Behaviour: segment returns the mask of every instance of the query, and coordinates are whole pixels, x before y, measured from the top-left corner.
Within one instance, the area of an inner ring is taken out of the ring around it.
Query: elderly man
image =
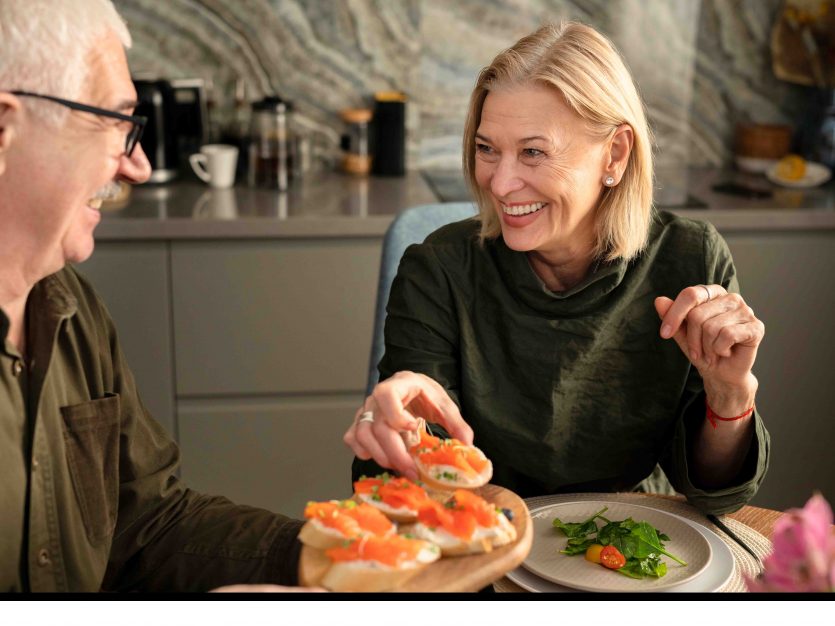
[[[137,140],[145,120],[132,115],[136,97],[123,49],[131,44],[129,33],[109,0],[0,0],[0,340],[0,558],[0,591],[205,590],[234,582],[296,584],[299,521],[189,491],[176,476],[179,460],[178,447],[144,409],[109,315],[91,287],[66,263],[84,261],[93,251],[93,231],[100,219],[99,206],[118,180],[139,184],[149,177],[150,166]]]

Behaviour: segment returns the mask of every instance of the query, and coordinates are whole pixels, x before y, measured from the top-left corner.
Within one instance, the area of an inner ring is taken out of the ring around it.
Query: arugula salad
[[[569,538],[565,549],[559,552],[571,556],[584,554],[587,561],[596,563],[630,577],[639,579],[647,577],[659,578],[667,574],[667,564],[660,559],[663,554],[684,567],[687,563],[665,550],[663,541],[671,541],[669,537],[645,521],[634,521],[631,517],[620,521],[612,521],[603,516],[609,507],[605,507],[584,521],[575,523],[564,523],[558,517],[553,520],[553,526]],[[603,527],[598,526],[597,519],[604,523]]]

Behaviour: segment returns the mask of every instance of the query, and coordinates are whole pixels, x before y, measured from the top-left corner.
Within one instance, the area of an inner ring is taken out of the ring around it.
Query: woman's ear
[[[0,177],[5,171],[8,157],[10,150],[16,139],[17,135],[21,109],[19,99],[7,92],[0,92]]]
[[[609,151],[606,169],[606,174],[615,178],[615,185],[619,182],[626,168],[628,161],[634,142],[634,132],[632,128],[629,124],[621,124],[615,130],[609,141]]]

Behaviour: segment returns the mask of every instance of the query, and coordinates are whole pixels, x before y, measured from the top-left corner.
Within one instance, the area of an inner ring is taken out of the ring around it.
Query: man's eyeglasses
[[[129,115],[76,102],[52,96],[23,91],[10,91],[13,95],[38,98],[54,102],[74,110],[85,112],[104,117],[111,118],[131,123],[131,127],[126,138],[125,151],[125,155],[130,157],[141,137],[147,121],[147,117],[134,115]]]

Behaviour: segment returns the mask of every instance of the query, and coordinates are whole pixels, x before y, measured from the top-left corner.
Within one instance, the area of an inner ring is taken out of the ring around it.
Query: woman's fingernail
[[[690,352],[690,354],[691,360],[694,361],[694,362],[699,360],[699,353],[696,351],[694,350]]]
[[[663,325],[661,331],[661,336],[666,339],[670,337],[672,333],[672,329],[670,325]]]

